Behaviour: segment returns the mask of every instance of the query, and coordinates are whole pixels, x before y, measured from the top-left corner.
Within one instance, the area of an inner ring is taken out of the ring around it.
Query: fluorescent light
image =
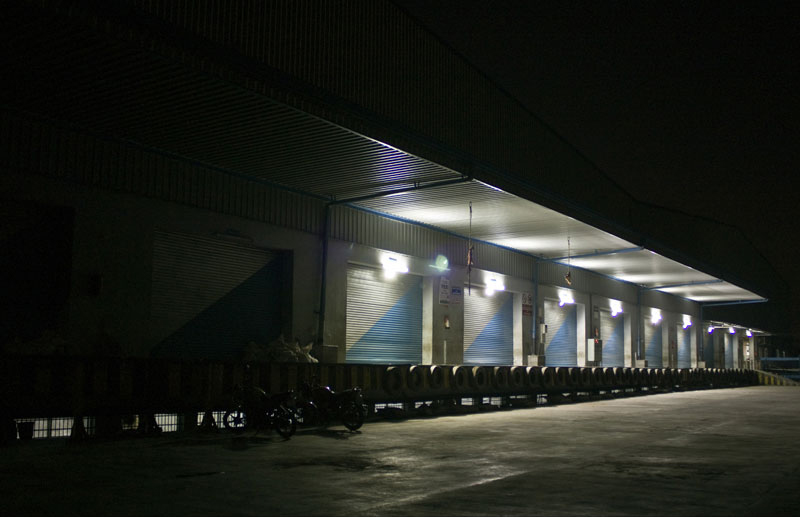
[[[610,300],[611,313],[612,317],[616,317],[618,314],[622,312],[622,305],[620,301],[616,300]]]
[[[691,317],[688,315],[683,314],[683,328],[685,329],[692,325]]]
[[[574,299],[571,292],[567,291],[559,291],[559,306],[563,306],[566,304],[575,304]]]

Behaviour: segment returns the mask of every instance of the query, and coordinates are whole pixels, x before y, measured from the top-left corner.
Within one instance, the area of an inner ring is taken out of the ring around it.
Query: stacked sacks
[[[244,347],[242,359],[246,362],[289,362],[318,363],[317,359],[311,355],[312,343],[302,346],[299,340],[285,340],[282,333],[277,339],[267,344],[258,343],[251,341]]]

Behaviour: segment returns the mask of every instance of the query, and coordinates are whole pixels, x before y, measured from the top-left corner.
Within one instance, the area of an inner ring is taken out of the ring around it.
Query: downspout
[[[640,285],[637,289],[637,309],[638,313],[637,334],[637,353],[636,360],[638,361],[642,359],[642,337],[644,325],[644,321],[642,309],[642,289]]]
[[[542,355],[543,349],[540,353],[539,334],[538,307],[539,273],[539,259],[534,257],[534,265],[533,278],[534,282],[533,291],[533,305],[532,309],[533,325],[533,354],[538,356]],[[543,341],[540,346],[543,347]]]
[[[324,342],[324,333],[326,302],[327,270],[329,239],[329,232],[331,203],[326,203],[324,211],[322,242],[322,265],[320,295],[318,321],[317,342],[321,347]],[[321,354],[321,350],[317,353]]]

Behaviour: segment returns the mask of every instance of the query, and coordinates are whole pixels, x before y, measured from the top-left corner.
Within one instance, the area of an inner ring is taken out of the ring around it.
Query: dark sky
[[[756,2],[544,2],[501,0],[393,0],[546,123],[639,200],[673,208],[738,226],[794,289],[795,295],[800,294],[800,276],[795,265],[800,234],[796,226],[796,208],[800,201],[794,177],[800,164],[800,68],[797,18],[793,4]]]

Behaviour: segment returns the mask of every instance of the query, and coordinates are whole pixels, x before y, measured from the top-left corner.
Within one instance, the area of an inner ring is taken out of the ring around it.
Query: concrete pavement
[[[70,515],[661,515],[794,515],[800,513],[800,495],[797,490],[800,471],[800,387],[757,386],[740,388],[681,392],[563,405],[401,421],[367,423],[359,433],[349,433],[340,425],[321,431],[302,431],[286,442],[274,433],[234,436],[225,432],[166,433],[162,436],[69,444],[63,440],[39,440],[0,449],[0,495],[5,514]]]

